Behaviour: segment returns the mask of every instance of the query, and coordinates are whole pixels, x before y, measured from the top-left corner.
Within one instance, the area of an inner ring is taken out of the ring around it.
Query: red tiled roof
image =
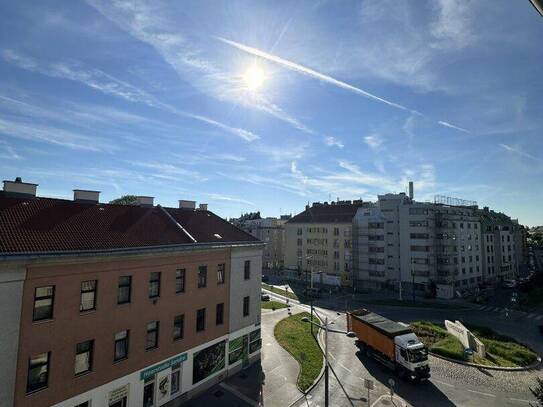
[[[0,254],[50,252],[96,251],[117,249],[195,243],[163,211],[160,207],[144,207],[128,205],[95,204],[48,198],[34,198],[10,197],[0,193]],[[208,211],[173,209],[167,211],[200,243],[241,242],[254,242],[258,240]],[[219,234],[223,239],[216,238],[214,234]]]

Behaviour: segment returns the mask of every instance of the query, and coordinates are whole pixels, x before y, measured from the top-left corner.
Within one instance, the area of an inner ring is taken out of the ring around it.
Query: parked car
[[[514,280],[503,280],[502,286],[505,288],[515,288],[517,286],[517,282]]]
[[[261,301],[270,301],[270,297],[267,293],[263,292],[261,292]]]

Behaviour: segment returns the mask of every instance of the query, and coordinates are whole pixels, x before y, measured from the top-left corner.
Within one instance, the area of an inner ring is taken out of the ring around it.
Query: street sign
[[[364,379],[364,387],[369,390],[373,390],[374,388],[374,382],[372,380],[368,379]]]

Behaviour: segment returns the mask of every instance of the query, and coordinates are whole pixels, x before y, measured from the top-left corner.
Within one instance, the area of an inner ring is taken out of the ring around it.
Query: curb
[[[537,361],[527,366],[515,367],[510,367],[490,366],[469,362],[460,361],[450,358],[428,351],[429,354],[437,358],[445,360],[449,362],[471,367],[487,369],[487,370],[508,371],[524,371],[531,370],[535,368],[540,365],[541,361],[541,357],[537,357]]]

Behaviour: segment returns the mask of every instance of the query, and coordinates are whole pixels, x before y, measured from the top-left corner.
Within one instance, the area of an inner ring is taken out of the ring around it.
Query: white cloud
[[[231,102],[245,107],[263,111],[303,132],[314,135],[314,131],[289,114],[262,94],[247,91],[243,78],[239,75],[234,75],[230,72],[225,72],[224,63],[215,63],[205,57],[204,52],[194,45],[187,33],[182,34],[172,28],[180,22],[170,20],[169,16],[161,12],[160,7],[155,7],[151,4],[137,3],[128,1],[112,3],[93,0],[88,0],[89,4],[95,8],[103,15],[138,40],[152,46],[156,51],[178,74],[183,81],[188,81],[199,90],[220,100]]]
[[[330,136],[326,136],[324,142],[325,140],[325,144],[330,147],[337,147],[341,149],[344,148],[344,144],[339,140],[334,137]]]
[[[443,121],[438,121],[439,124],[446,127],[457,130],[462,132],[469,133],[470,133],[469,131],[463,128],[459,127],[447,122]]]
[[[207,180],[208,178],[195,171],[187,170],[178,166],[162,162],[150,162],[126,161],[131,165],[148,169],[157,172],[148,174],[148,175],[175,181],[185,181],[189,178],[195,181],[203,182]]]
[[[0,140],[0,158],[12,160],[20,160],[24,158],[18,154],[13,147],[8,144],[7,142]]]
[[[220,201],[224,201],[234,203],[239,203],[248,205],[252,206],[256,206],[253,202],[237,197],[232,197],[227,195],[223,195],[215,193],[209,193],[211,194],[206,194],[211,200]]]
[[[383,143],[382,137],[377,134],[378,133],[374,133],[364,137],[364,141],[370,148],[374,150],[378,150],[381,146]]]
[[[218,40],[233,47],[250,54],[262,58],[280,65],[286,68],[317,79],[324,82],[331,84],[337,87],[345,89],[371,99],[402,110],[411,111],[411,109],[383,98],[377,96],[347,83],[334,78],[330,76],[316,71],[310,68],[282,58],[278,56],[260,50],[222,37],[217,37]]]
[[[0,119],[0,133],[4,134],[5,136],[28,140],[44,142],[76,150],[99,151],[106,151],[110,152],[116,149],[115,145],[95,137],[90,137],[77,132],[67,130],[51,126],[32,124],[16,121],[12,121]]]
[[[174,114],[196,120],[218,128],[243,139],[249,142],[256,140],[260,137],[248,130],[229,126],[214,119],[201,115],[183,111],[160,101],[148,93],[124,81],[117,79],[101,70],[84,68],[77,64],[54,63],[47,65],[39,64],[32,59],[18,55],[9,50],[3,50],[2,55],[7,61],[15,64],[21,68],[37,72],[52,77],[75,81],[79,82],[95,90],[133,102],[143,103],[149,106],[164,110]]]
[[[526,152],[519,147],[517,146],[513,146],[505,144],[500,143],[499,146],[511,153],[527,158],[537,161],[542,161],[541,159],[531,154]]]
[[[471,44],[475,41],[475,36],[471,27],[474,14],[471,8],[471,2],[467,0],[440,0],[436,2],[438,14],[437,19],[431,25],[431,33],[437,39],[431,44],[435,47],[440,48],[446,47],[449,48],[463,48]]]

